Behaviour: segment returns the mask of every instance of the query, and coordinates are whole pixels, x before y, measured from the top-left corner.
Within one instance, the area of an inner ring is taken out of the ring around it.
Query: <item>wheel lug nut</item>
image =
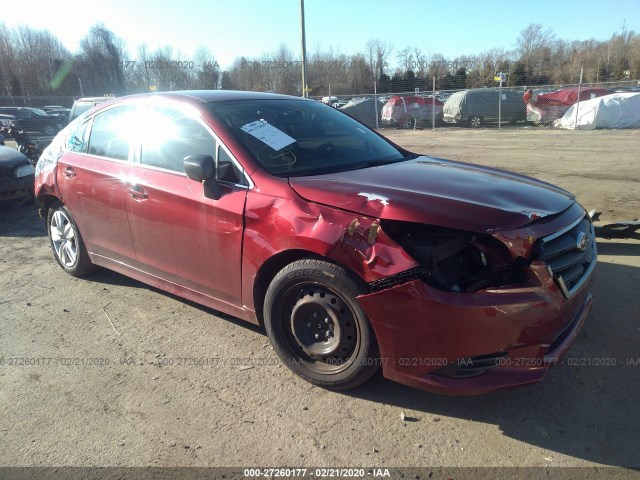
[[[312,323],[311,322],[307,322],[307,327],[309,327],[309,329],[312,325]]]
[[[329,318],[325,318],[324,320],[325,324],[328,324],[329,322]]]
[[[317,339],[319,339],[320,335],[317,333],[313,336]]]
[[[327,337],[330,337],[331,336],[331,332],[327,330],[325,333],[326,338]]]

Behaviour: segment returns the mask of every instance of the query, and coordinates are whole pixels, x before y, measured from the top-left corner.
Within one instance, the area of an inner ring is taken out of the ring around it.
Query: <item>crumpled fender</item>
[[[303,250],[329,259],[353,271],[367,283],[419,266],[416,262],[382,230],[378,219],[343,211],[303,200],[248,194],[245,210],[245,227],[243,243],[243,305],[253,309],[253,285],[260,267],[270,258],[280,253],[293,250]]]

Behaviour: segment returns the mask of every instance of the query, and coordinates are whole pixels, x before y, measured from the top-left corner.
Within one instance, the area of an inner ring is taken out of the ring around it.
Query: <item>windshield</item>
[[[209,104],[210,111],[228,126],[233,135],[241,142],[263,168],[271,174],[285,177],[339,172],[399,161],[415,157],[395,147],[350,117],[322,103],[299,99],[267,99],[222,102]]]

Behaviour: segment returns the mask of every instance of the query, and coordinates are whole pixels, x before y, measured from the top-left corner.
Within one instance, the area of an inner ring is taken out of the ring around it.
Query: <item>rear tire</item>
[[[324,388],[343,390],[353,388],[367,381],[380,368],[379,351],[375,336],[365,313],[356,300],[356,296],[367,292],[367,287],[357,276],[334,264],[319,260],[306,259],[292,263],[281,270],[274,278],[268,288],[264,304],[265,327],[270,340],[278,356],[292,371],[309,382]]]
[[[412,115],[405,120],[401,126],[401,128],[406,129],[410,129],[414,128],[415,123],[415,119]]]
[[[97,266],[93,265],[86,250],[84,243],[76,224],[68,210],[64,205],[58,203],[54,205],[49,209],[47,217],[47,228],[50,244],[55,258],[63,270],[73,276],[79,277],[97,270]]]
[[[469,119],[469,126],[473,128],[478,128],[482,126],[482,118],[478,116],[474,116]]]

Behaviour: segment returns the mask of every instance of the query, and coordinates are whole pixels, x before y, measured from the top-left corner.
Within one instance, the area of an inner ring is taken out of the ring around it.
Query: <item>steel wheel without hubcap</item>
[[[302,355],[303,361],[311,369],[321,373],[337,373],[347,368],[352,360],[353,355],[358,343],[358,335],[352,313],[343,299],[338,295],[325,288],[315,285],[301,285],[291,288],[285,295],[283,317],[290,317],[290,336],[289,341],[294,349],[298,349]]]
[[[368,318],[355,298],[369,291],[366,284],[355,274],[338,265],[319,259],[302,259],[287,265],[273,278],[266,292],[264,303],[264,322],[267,333],[275,351],[284,363],[293,371],[306,380],[322,387],[343,390],[358,386],[371,377],[380,367],[378,346]]]
[[[56,210],[53,215],[50,224],[50,236],[55,253],[60,263],[65,267],[72,268],[76,262],[78,253],[76,239],[76,233],[70,220],[63,210]]]

